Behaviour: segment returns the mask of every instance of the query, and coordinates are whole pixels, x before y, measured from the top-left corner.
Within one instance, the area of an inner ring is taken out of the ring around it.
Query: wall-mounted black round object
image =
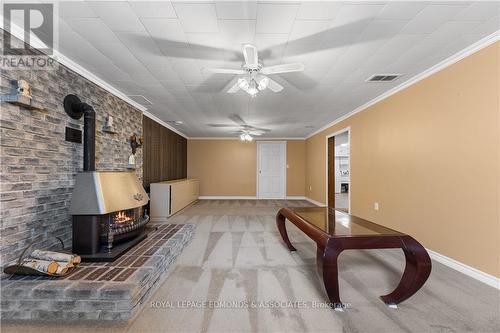
[[[71,118],[76,119],[80,119],[84,113],[80,108],[81,103],[82,103],[80,99],[75,95],[73,94],[68,94],[64,99],[64,103],[63,101],[65,111]]]

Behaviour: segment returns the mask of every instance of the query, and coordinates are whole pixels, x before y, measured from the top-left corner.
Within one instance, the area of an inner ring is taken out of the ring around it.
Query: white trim
[[[328,204],[328,194],[329,196],[328,187],[328,167],[329,169],[328,162],[328,140],[330,137],[334,137],[338,135],[346,132],[348,133],[349,151],[349,155],[348,159],[349,163],[349,181],[348,202],[349,206],[348,209],[348,213],[352,213],[351,206],[352,179],[351,166],[351,127],[349,126],[347,127],[342,129],[332,134],[327,135],[325,139],[326,141],[326,149],[325,147],[326,153],[326,187],[326,196],[325,196],[327,204]]]
[[[340,117],[310,134],[305,137],[308,139],[315,135],[344,120],[360,112],[398,92],[438,72],[453,64],[474,53],[482,49],[499,40],[500,40],[500,30],[497,31],[487,36],[475,43],[422,72],[416,75],[399,85],[382,94],[343,116]]]
[[[308,197],[305,197],[305,200],[309,201],[309,202],[314,204],[320,207],[326,207],[327,205],[323,203],[316,201]]]
[[[198,199],[203,200],[255,200],[258,198],[255,196],[199,196]]]
[[[198,199],[203,200],[261,200],[261,199],[256,197],[257,196],[199,196]],[[305,196],[287,196],[286,195],[285,200],[306,200],[312,202],[309,198],[308,200]],[[283,200],[274,198],[272,199],[268,199],[270,200]],[[268,200],[266,199],[262,199],[263,200]]]
[[[257,162],[256,167],[256,195],[258,199],[285,199],[287,191],[287,141],[276,141],[264,140],[262,141],[257,141],[256,158]],[[276,144],[278,143],[285,147],[283,151],[284,155],[282,168],[283,184],[283,197],[277,198],[269,198],[260,196],[259,189],[259,178],[260,172],[259,174],[260,156],[260,148],[262,144]]]
[[[429,249],[426,249],[432,259],[459,272],[486,284],[499,290],[500,290],[500,278],[498,278],[489,274],[467,265],[448,257],[436,252]]]
[[[288,200],[306,200],[306,197],[304,196],[286,196],[285,199]]]
[[[303,141],[307,139],[304,137],[296,138],[298,137],[292,138],[259,138],[253,137],[253,141],[257,142],[264,141]],[[239,137],[187,137],[187,139],[192,140],[234,140],[241,141]]]
[[[170,125],[156,116],[147,111],[145,111],[144,110],[143,115],[151,119],[165,127],[174,132],[178,134],[187,139],[189,138],[183,133],[174,127]]]

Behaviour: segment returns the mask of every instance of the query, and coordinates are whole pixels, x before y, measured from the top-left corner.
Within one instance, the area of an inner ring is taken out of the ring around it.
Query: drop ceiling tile
[[[133,55],[137,57],[149,54],[159,54],[161,53],[157,45],[153,39],[148,33],[144,32],[119,32],[115,34],[120,40],[130,51]]]
[[[369,23],[374,19],[384,6],[380,4],[369,4],[365,3],[351,4],[347,3],[342,6],[339,11],[331,26],[336,33],[358,33],[364,30]]]
[[[384,44],[381,50],[379,51],[387,54],[390,53],[397,57],[402,54],[408,50],[412,47],[419,43],[429,35],[427,34],[398,34],[392,38]]]
[[[449,21],[451,22],[446,22],[442,25],[435,31],[431,34],[423,41],[424,43],[444,45],[454,40],[460,39],[461,35],[472,31],[480,25],[481,21]]]
[[[146,72],[147,72],[147,68],[145,68],[143,64],[137,60],[129,60],[127,61],[119,59],[118,60],[114,59],[113,63],[122,70],[125,71],[132,77],[135,75],[140,75]]]
[[[70,2],[66,1],[62,1],[58,3],[59,5],[59,13],[60,17],[67,18],[97,17],[97,14],[90,8],[86,2],[82,1],[78,1]]]
[[[183,82],[179,79],[180,80],[160,80],[160,84],[168,91],[172,92],[179,91],[186,91],[186,88]]]
[[[219,20],[219,27],[221,36],[226,42],[231,43],[253,43],[255,37],[256,21],[254,20]]]
[[[324,39],[324,34],[319,34],[329,28],[330,22],[322,20],[296,20],[294,23],[289,36],[289,41],[294,41],[297,43],[301,43],[314,44],[320,42]],[[308,37],[310,38],[303,38]]]
[[[119,43],[118,39],[108,26],[99,18],[71,18],[66,21],[69,26],[76,32],[93,44],[96,43]]]
[[[215,3],[216,7],[217,17],[220,19],[256,19],[257,15],[257,3],[252,1],[221,1]]]
[[[289,33],[294,22],[299,5],[291,4],[279,4],[259,3],[257,9],[257,33]]]
[[[140,18],[151,18],[155,17],[170,18],[177,18],[177,15],[170,1],[129,1],[130,5],[136,14]]]
[[[378,19],[391,20],[391,19],[402,20],[407,20],[411,19],[415,16],[427,6],[427,3],[423,1],[394,1],[386,4],[385,6],[377,16]]]
[[[491,34],[500,29],[500,16],[496,14],[496,16],[481,24],[472,31],[469,33],[480,35],[484,37]]]
[[[145,31],[144,27],[130,6],[128,2],[116,2],[106,1],[102,2],[96,1],[88,2],[90,6],[97,15],[102,18],[105,23],[114,31],[125,32],[134,32]]]
[[[300,5],[297,15],[297,20],[327,20],[334,19],[337,15],[341,6],[340,2],[327,1],[321,2],[303,1]]]
[[[460,12],[453,18],[456,20],[487,20],[499,14],[500,10],[500,2],[496,1],[490,2],[485,1],[481,1],[472,4],[468,7],[464,9]]]
[[[95,66],[96,73],[102,78],[106,81],[126,81],[131,79],[130,75],[116,66],[112,64],[109,64],[109,65],[102,67]]]
[[[136,57],[131,53],[127,47],[125,47],[119,40],[116,42],[112,42],[94,43],[93,45],[102,53],[107,57],[113,61],[122,62],[128,62],[137,61]]]
[[[369,23],[364,31],[363,30],[362,36],[371,39],[386,39],[394,37],[400,31],[406,26],[409,21],[407,20],[395,20],[375,19]]]
[[[142,18],[141,20],[147,30],[152,37],[160,39],[165,39],[174,41],[185,42],[188,40],[182,26],[180,20],[176,19],[160,18]]]
[[[344,50],[340,48],[336,48],[330,49],[315,52],[307,63],[306,66],[306,70],[310,69],[313,70],[323,70],[330,69],[333,65],[339,58]]]
[[[284,34],[266,34],[268,33],[263,34],[257,33],[254,40],[256,45],[259,50],[263,50],[267,48],[278,46],[283,46],[287,43],[288,39],[288,33]]]
[[[402,29],[402,33],[431,33],[448,20],[452,19],[455,15],[468,6],[465,4],[460,4],[460,2],[455,3],[451,3],[448,5],[440,4],[442,5],[430,5],[426,7],[418,14]]]
[[[174,7],[181,21],[181,23],[184,28],[185,32],[218,32],[217,17],[214,4],[204,3],[184,3],[174,3]]]
[[[188,59],[176,58],[174,59],[170,59],[170,62],[172,67],[177,73],[182,80],[183,75],[184,76],[196,77],[194,76],[202,77],[200,69],[198,63],[193,59]]]

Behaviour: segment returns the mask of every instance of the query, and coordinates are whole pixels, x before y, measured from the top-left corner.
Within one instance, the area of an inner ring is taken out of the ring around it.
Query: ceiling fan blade
[[[233,69],[215,68],[204,68],[203,70],[206,72],[210,73],[223,74],[235,74],[239,75],[244,74],[247,72],[241,69]]]
[[[233,114],[228,117],[228,118],[234,122],[240,125],[241,126],[246,127],[250,126],[237,114]]]
[[[216,128],[238,128],[241,126],[236,125],[222,124],[207,124],[208,126]]]
[[[294,63],[290,64],[284,64],[266,67],[261,68],[261,73],[266,75],[293,72],[303,71],[305,66],[301,63]]]
[[[257,48],[253,45],[249,44],[245,44],[243,47],[243,53],[245,61],[247,67],[253,69],[258,68],[259,65],[258,60],[258,52]]]
[[[236,93],[239,89],[240,91],[240,86],[239,86],[238,82],[234,83],[227,91],[227,93]]]
[[[281,91],[283,90],[283,86],[280,85],[280,84],[273,80],[269,78],[268,88],[272,91],[276,93]]]

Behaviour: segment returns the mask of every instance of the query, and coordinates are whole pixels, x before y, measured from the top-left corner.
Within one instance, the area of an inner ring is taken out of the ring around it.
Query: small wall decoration
[[[136,133],[133,133],[131,137],[130,135],[129,142],[132,150],[132,154],[129,156],[129,160],[128,165],[129,163],[129,168],[135,168],[135,156],[137,149],[141,147],[143,143],[143,138],[141,137],[137,137]]]
[[[31,99],[32,98],[31,93],[31,88],[29,84],[26,80],[24,80],[20,79],[22,80],[17,80],[17,87],[16,91],[18,95],[21,95]]]
[[[10,103],[29,109],[29,110],[46,111],[46,109],[37,101],[32,97],[31,92],[31,88],[29,82],[25,80],[22,79],[18,80],[10,80],[11,90],[9,94],[1,95],[0,101]]]
[[[109,133],[115,134],[116,132],[114,128],[114,120],[112,116],[111,115],[107,115],[104,122],[103,131]]]

